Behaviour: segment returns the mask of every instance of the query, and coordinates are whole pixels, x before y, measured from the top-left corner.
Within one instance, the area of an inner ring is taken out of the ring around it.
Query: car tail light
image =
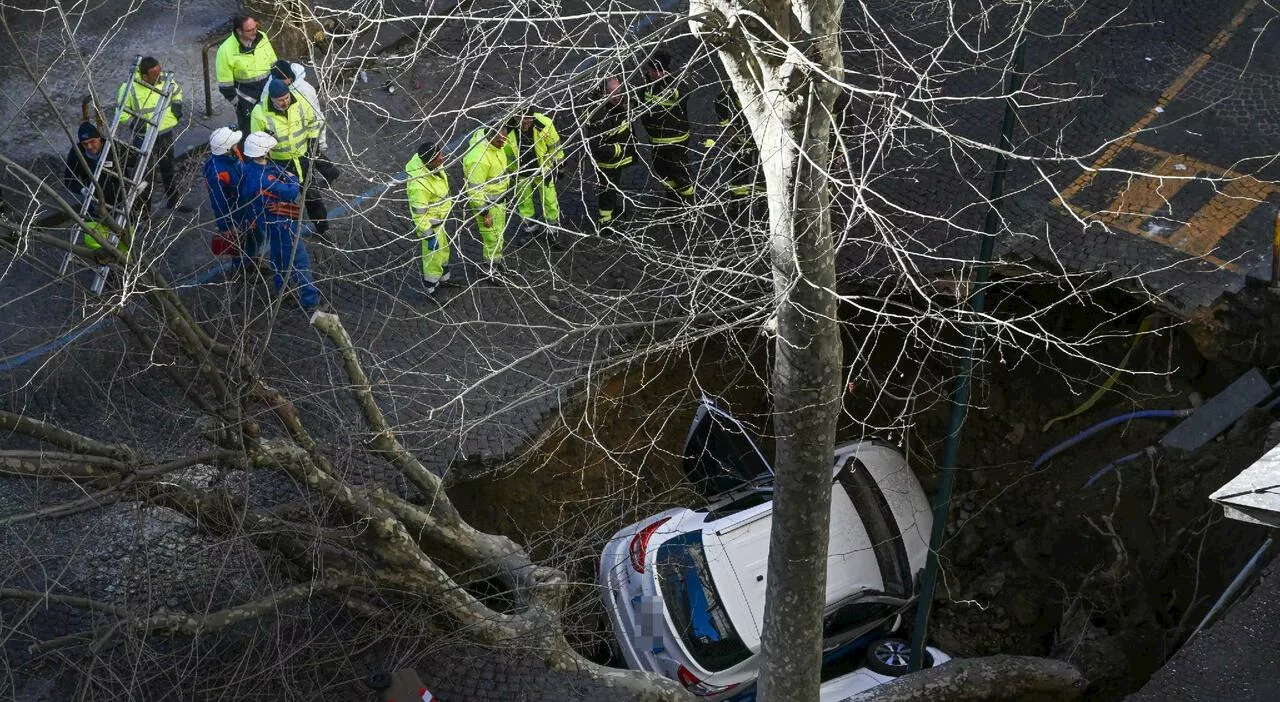
[[[725,686],[715,686],[703,682],[683,665],[680,665],[677,672],[677,677],[680,683],[688,690],[695,695],[700,696],[709,696],[723,693],[737,686],[737,684]]]
[[[629,555],[632,568],[639,573],[645,573],[645,559],[647,546],[649,541],[656,530],[668,521],[669,517],[657,521],[643,528],[631,540],[629,546]]]

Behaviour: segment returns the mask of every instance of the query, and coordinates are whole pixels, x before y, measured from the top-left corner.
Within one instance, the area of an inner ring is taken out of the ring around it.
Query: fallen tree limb
[[[106,444],[37,419],[0,409],[0,429],[9,430],[60,446],[72,452],[103,457],[125,462],[133,462],[136,457],[131,449],[123,446]]]
[[[997,655],[982,658],[954,659],[942,665],[905,676],[842,701],[849,702],[1055,702],[1079,699],[1088,682],[1075,666],[1056,659],[1021,656]]]
[[[20,455],[32,452],[0,452],[0,473],[17,477],[68,480],[91,480],[118,477],[123,473],[125,467],[113,461],[92,456],[77,456],[65,454],[50,454],[43,456],[28,456]]]
[[[99,490],[72,501],[44,506],[31,511],[15,514],[0,520],[0,527],[41,518],[60,518],[108,506],[134,494],[130,490],[140,482],[158,477],[170,472],[203,463],[215,463],[225,466],[237,467],[243,458],[231,451],[218,451],[185,457],[126,474],[110,475],[117,478],[124,475],[123,479]],[[6,472],[4,458],[0,456],[0,473]],[[58,477],[76,478],[85,476],[65,475]],[[29,473],[22,477],[32,477]]]

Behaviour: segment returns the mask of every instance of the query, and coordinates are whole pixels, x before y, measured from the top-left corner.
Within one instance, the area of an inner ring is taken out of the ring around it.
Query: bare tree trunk
[[[768,0],[743,7],[758,16],[750,17],[710,0],[690,7],[694,15],[709,11],[713,17],[702,25],[711,41],[716,42],[761,154],[769,205],[771,258],[774,276],[777,330],[773,388],[777,434],[776,477],[758,700],[817,700],[819,691],[832,461],[841,357],[835,294],[835,253],[831,225],[829,182],[831,112],[840,89],[822,76],[841,75],[842,61],[838,41],[842,0]]]

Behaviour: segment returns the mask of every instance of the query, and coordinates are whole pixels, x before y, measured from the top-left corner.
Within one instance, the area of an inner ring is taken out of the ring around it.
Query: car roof
[[[702,526],[704,550],[720,600],[744,644],[753,651],[759,650],[762,631],[767,575],[768,548],[772,523],[772,502]],[[829,532],[830,539],[827,566],[826,600],[829,605],[865,590],[883,590],[884,584],[869,536],[844,489],[833,484]]]

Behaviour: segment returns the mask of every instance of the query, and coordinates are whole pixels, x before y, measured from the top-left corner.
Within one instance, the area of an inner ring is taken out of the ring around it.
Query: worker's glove
[[[433,231],[425,234],[426,238],[427,250],[433,252],[439,250],[439,240]]]
[[[170,105],[171,112],[177,120],[181,120],[183,117],[183,103],[179,102],[175,102]]]

